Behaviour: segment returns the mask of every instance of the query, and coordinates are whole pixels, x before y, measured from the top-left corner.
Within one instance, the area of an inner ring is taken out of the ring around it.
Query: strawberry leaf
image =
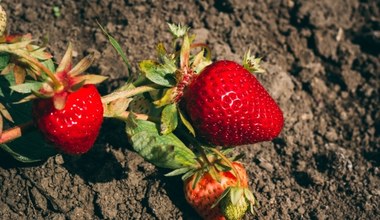
[[[0,53],[0,70],[2,70],[8,65],[10,58],[9,54],[7,53]]]
[[[226,188],[220,197],[212,204],[211,209],[217,206],[223,198],[227,196],[231,190],[231,187],[227,187],[229,188]]]
[[[176,82],[173,74],[176,70],[175,64],[173,68],[172,63],[168,63],[163,65],[158,64],[155,62],[151,60],[145,60],[139,63],[139,65],[140,69],[146,78],[155,83],[162,86],[170,87],[174,86]]]
[[[116,117],[120,115],[125,112],[125,111],[128,107],[130,103],[133,99],[131,98],[122,98],[115,100],[107,104],[104,104],[104,116],[107,117]]]
[[[56,68],[55,69],[55,65],[52,59],[46,59],[48,60],[43,60],[41,63],[45,66],[52,72],[54,73]]]
[[[166,105],[163,110],[162,112],[160,128],[161,128],[161,133],[164,134],[168,134],[175,130],[178,124],[178,115],[177,106],[175,103],[171,103],[173,104]]]
[[[184,174],[184,175],[180,178],[184,181],[194,175],[194,174],[198,171],[194,169],[190,169],[189,171]]]
[[[47,48],[42,47],[40,48],[39,48],[31,52],[31,55],[36,58],[40,60],[44,60],[51,59],[53,56],[51,54],[44,51]]]
[[[182,168],[176,169],[164,175],[168,177],[172,176],[176,176],[184,174],[190,171],[192,169],[188,167],[184,167]]]
[[[32,90],[37,91],[41,88],[42,84],[41,82],[25,82],[25,83],[17,85],[11,86],[9,87],[13,90],[19,93],[27,94],[32,92]]]
[[[10,114],[6,108],[1,102],[0,105],[0,111],[1,115],[9,121],[12,122],[14,122]],[[0,124],[2,125],[3,121],[2,120]]]
[[[178,108],[178,112],[182,123],[190,132],[195,138],[195,131],[191,124],[186,118],[183,114],[180,108]]]
[[[15,79],[15,83],[17,84],[21,84],[25,81],[26,75],[26,70],[23,68],[17,65],[13,67],[15,68],[14,69],[13,71]]]
[[[182,143],[183,142],[172,133],[165,135],[161,135],[155,123],[149,121],[137,120],[133,114],[130,114],[126,122],[126,132],[130,138],[131,144],[135,151],[145,159],[158,167],[174,169],[185,167],[193,167],[196,163],[194,153]]]
[[[171,87],[173,88],[170,88],[162,91],[164,92],[163,96],[159,99],[153,102],[153,103],[156,107],[160,107],[173,103],[175,96],[175,92],[176,88],[175,87]]]

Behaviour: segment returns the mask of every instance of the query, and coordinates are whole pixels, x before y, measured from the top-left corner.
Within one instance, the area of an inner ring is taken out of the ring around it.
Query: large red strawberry
[[[219,206],[212,207],[217,201],[223,193],[228,187],[236,186],[238,181],[232,170],[228,171],[218,173],[220,178],[219,182],[212,177],[209,173],[205,173],[201,178],[196,184],[193,189],[193,185],[195,180],[195,175],[185,180],[184,189],[185,197],[188,202],[196,211],[201,217],[207,220],[224,220],[225,218]],[[248,181],[247,174],[244,168],[240,163],[236,162],[232,162],[232,164],[237,171],[240,178],[240,186],[246,188],[248,187]]]
[[[259,82],[254,75],[240,65],[234,62],[225,60],[218,61],[206,67],[193,81],[188,87],[185,92],[184,99],[187,112],[191,120],[199,135],[212,144],[226,146],[233,146],[253,143],[271,140],[279,134],[283,126],[283,115],[281,110],[265,89]]]
[[[103,119],[103,108],[100,95],[94,85],[85,85],[77,91],[68,94],[64,109],[58,110],[54,107],[53,98],[45,99],[36,99],[33,103],[33,114],[37,125],[46,138],[50,141],[60,150],[69,154],[79,154],[87,152],[93,145],[98,135]]]

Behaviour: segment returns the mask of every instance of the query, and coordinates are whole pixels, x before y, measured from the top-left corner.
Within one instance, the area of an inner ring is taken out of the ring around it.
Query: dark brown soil
[[[97,59],[90,71],[109,76],[109,80],[100,87],[102,93],[106,94],[123,83],[128,77],[125,67],[96,24],[97,19],[122,44],[136,73],[138,61],[154,57],[155,44],[161,41],[169,42],[170,36],[166,22],[188,24],[198,35],[198,40],[207,42],[212,49],[214,59],[230,59],[240,61],[244,53],[250,48],[255,54],[264,58],[266,73],[258,77],[280,105],[287,120],[281,136],[272,142],[237,147],[235,151],[247,153],[244,161],[250,176],[250,186],[259,201],[258,218],[248,214],[245,219],[379,219],[380,213],[380,99],[380,2],[375,0],[270,0],[150,1],[134,0],[40,1],[4,0],[0,2],[8,13],[12,33],[32,33],[38,40],[47,35],[49,39],[49,49],[59,60],[69,41],[73,42],[79,59],[91,51],[95,52]],[[123,134],[123,125],[113,121],[105,121],[100,139],[91,152],[80,157],[58,155],[38,164],[24,165],[17,163],[0,150],[0,219],[195,219],[199,218],[187,204],[182,195],[182,184],[180,178],[164,178],[165,170],[160,170],[146,162],[130,149]],[[61,17],[54,16],[53,6],[60,7]]]

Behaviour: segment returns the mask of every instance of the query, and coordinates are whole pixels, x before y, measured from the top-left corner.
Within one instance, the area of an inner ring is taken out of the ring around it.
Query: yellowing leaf
[[[162,110],[160,129],[161,127],[161,133],[164,134],[168,134],[174,131],[176,128],[178,124],[178,117],[177,104],[176,106],[175,102],[164,107],[163,112]]]

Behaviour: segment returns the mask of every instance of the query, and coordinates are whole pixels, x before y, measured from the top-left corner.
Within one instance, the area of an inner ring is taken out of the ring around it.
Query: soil
[[[380,113],[379,109],[380,85],[380,2],[373,0],[314,0],[310,1],[294,0],[260,0],[250,1],[230,0],[188,1],[98,0],[62,1],[2,0],[1,4],[8,13],[11,33],[31,33],[36,39],[49,38],[48,49],[60,60],[69,41],[74,44],[76,60],[93,51],[97,59],[89,71],[108,76],[108,80],[100,86],[101,93],[106,94],[121,85],[130,77],[122,61],[99,29],[97,20],[122,44],[135,73],[138,61],[155,57],[154,49],[157,42],[171,42],[166,22],[188,24],[199,41],[206,42],[213,51],[213,59],[227,59],[241,61],[244,54],[249,48],[258,56],[263,57],[267,73],[258,75],[259,79],[282,108],[286,121],[281,135],[275,141],[234,148],[236,152],[245,152],[247,156],[243,160],[250,177],[250,186],[258,200],[257,215],[246,215],[246,219],[380,219]],[[95,146],[89,153],[79,157],[57,155],[39,163],[19,164],[0,150],[0,219],[200,219],[183,198],[181,179],[174,177],[165,177],[166,170],[157,169],[133,152],[123,132],[123,125],[113,121],[105,121],[101,134]],[[54,6],[60,8],[60,16],[56,16],[53,11]]]

